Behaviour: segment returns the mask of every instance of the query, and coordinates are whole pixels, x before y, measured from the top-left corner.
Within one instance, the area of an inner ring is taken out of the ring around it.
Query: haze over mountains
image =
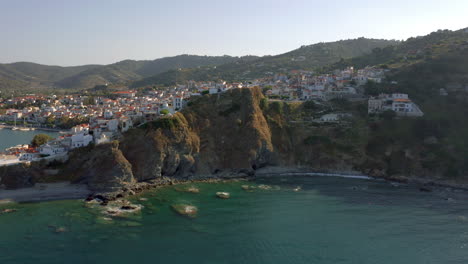
[[[253,56],[236,57],[228,56],[208,56],[182,55],[158,59],[150,61],[142,61],[126,60],[108,65],[89,65],[70,67],[50,66],[24,62],[5,64],[0,64],[0,90],[21,89],[51,88],[68,89],[86,89],[105,84],[132,84],[132,86],[144,85],[160,78],[160,74],[171,75],[171,70],[204,67],[211,70],[215,66],[223,65],[218,71],[234,69],[233,74],[239,75],[250,69],[257,69],[261,68],[261,72],[283,68],[298,68],[311,69],[337,62],[341,59],[351,58],[369,53],[376,48],[381,48],[399,43],[396,41],[359,38],[358,39],[316,44],[307,46],[280,55],[259,57]],[[203,78],[204,74],[200,74],[198,78]],[[202,72],[193,71],[194,75]],[[254,70],[254,75],[259,72]]]
[[[356,39],[308,45],[280,55],[259,57],[255,56],[234,57],[230,56],[209,56],[183,55],[143,61],[127,60],[107,65],[87,65],[70,67],[50,66],[24,62],[5,64],[0,64],[0,90],[4,91],[11,90],[36,91],[42,89],[82,90],[105,84],[129,86],[135,88],[151,85],[171,85],[189,80],[204,81],[218,80],[239,81],[268,76],[275,73],[298,69],[309,70],[331,70],[352,65],[361,68],[366,66],[383,64],[392,68],[397,68],[431,60],[466,48],[468,39],[468,28],[456,31],[441,30],[422,37],[411,38],[405,41],[360,38]]]
[[[163,58],[150,61],[142,61],[126,60],[108,65],[89,65],[70,67],[50,66],[26,62],[21,62],[9,64],[0,64],[0,89],[25,88],[47,88],[82,89],[91,88],[97,85],[123,83],[136,80],[166,71],[170,69],[202,66],[209,65],[217,65],[232,62],[240,59],[239,57],[223,56],[214,56],[179,55],[179,56]]]

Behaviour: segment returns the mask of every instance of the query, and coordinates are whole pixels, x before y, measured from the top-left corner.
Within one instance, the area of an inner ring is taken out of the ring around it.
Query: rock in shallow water
[[[270,190],[273,188],[271,186],[262,184],[258,186],[259,189],[266,190]]]
[[[104,213],[110,216],[125,216],[131,214],[137,213],[141,211],[143,207],[142,205],[134,204],[133,204],[126,200],[118,200],[110,202],[107,206],[104,207]]]
[[[4,209],[0,211],[0,214],[12,213],[17,211],[17,209]]]
[[[64,227],[57,227],[54,232],[57,233],[62,233],[67,232],[67,229]]]
[[[190,205],[182,204],[175,204],[177,205],[172,205],[171,208],[176,212],[181,215],[193,218],[196,217],[198,210],[198,208],[194,206]]]
[[[190,187],[178,188],[176,188],[176,191],[182,192],[195,193],[199,193],[200,191],[197,187],[191,186]]]
[[[247,191],[251,190],[256,189],[256,187],[252,185],[242,185],[241,187],[242,189]]]
[[[218,198],[224,199],[228,199],[230,198],[230,194],[227,192],[217,192],[216,195]]]

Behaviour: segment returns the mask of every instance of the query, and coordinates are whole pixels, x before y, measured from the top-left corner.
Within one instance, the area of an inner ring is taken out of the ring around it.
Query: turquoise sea
[[[60,133],[45,131],[38,130],[32,131],[25,131],[13,130],[5,128],[4,129],[0,129],[0,152],[4,151],[6,148],[14,146],[21,144],[29,144],[34,136],[34,135],[39,134],[47,134],[54,138],[58,137]]]
[[[0,205],[0,210],[10,207],[19,211],[0,215],[0,264],[99,263],[250,263],[281,264],[290,263],[417,264],[468,264],[468,202],[463,193],[420,192],[415,186],[392,186],[389,182],[326,177],[322,178],[297,176],[288,178],[271,178],[248,182],[204,183],[192,184],[200,189],[200,193],[188,193],[177,190],[185,186],[170,186],[144,193],[132,198],[132,202],[144,205],[142,212],[126,218],[115,218],[111,221],[105,220],[99,208],[89,208],[80,200]],[[199,207],[198,217],[192,219],[178,215],[170,209],[172,204],[189,204]],[[245,191],[240,187],[244,184],[266,184],[274,187],[270,190]],[[217,191],[230,192],[232,198],[224,200],[215,197]],[[301,186],[302,190],[295,192],[296,186]],[[56,232],[58,228],[66,232]]]

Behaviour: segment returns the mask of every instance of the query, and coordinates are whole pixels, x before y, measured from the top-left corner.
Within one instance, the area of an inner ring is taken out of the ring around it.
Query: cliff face
[[[20,165],[10,166],[6,166],[0,167],[0,189],[4,188],[9,189],[14,189],[33,186],[36,178],[40,177],[42,174],[42,168],[39,166],[29,166],[21,164]]]
[[[270,154],[273,150],[270,132],[266,121],[259,107],[258,102],[262,97],[261,91],[257,90],[244,89],[242,90],[234,90],[222,95],[199,98],[191,102],[192,106],[168,119],[164,119],[148,124],[145,128],[133,130],[126,134],[121,145],[122,152],[132,165],[135,178],[140,181],[165,176],[181,178],[195,176],[220,176],[227,177],[238,173],[250,174],[255,169],[268,164]]]
[[[288,112],[287,105],[276,105],[276,103],[267,104],[260,89],[235,89],[222,94],[200,97],[190,101],[189,106],[170,118],[164,118],[147,124],[143,127],[129,131],[122,139],[119,148],[123,156],[131,165],[132,178],[136,181],[145,181],[165,176],[180,179],[198,177],[211,177],[224,178],[253,175],[257,169],[272,165],[313,167],[319,169],[352,170],[357,163],[361,162],[359,150],[352,149],[344,150],[341,143],[322,142],[322,138],[332,135],[338,137],[337,131],[295,124],[287,120]]]
[[[204,96],[191,101],[189,107],[171,117],[165,118],[146,124],[142,127],[130,130],[118,141],[93,147],[78,149],[72,153],[67,163],[63,165],[56,178],[87,184],[91,190],[98,192],[110,192],[134,183],[160,178],[164,176],[180,179],[192,177],[223,177],[223,178],[252,175],[256,169],[271,164],[274,154],[271,132],[259,104],[263,96],[259,89],[237,89],[215,96]],[[36,178],[41,178],[41,166],[37,164],[38,170],[30,169],[22,177],[17,176],[23,171],[21,168],[9,169],[8,178],[4,177],[0,182],[11,188],[27,187],[34,184]]]
[[[61,173],[62,177],[65,177],[73,181],[87,184],[91,190],[101,192],[108,192],[115,191],[126,185],[134,183],[135,180],[132,171],[132,165],[125,158],[119,148],[118,142],[114,142],[109,144],[100,145],[94,148],[90,151],[86,148],[74,152],[70,158],[64,169]]]
[[[326,170],[359,170],[373,176],[385,176],[389,174],[399,174],[412,175],[416,172],[423,174],[420,168],[422,163],[414,152],[408,151],[400,152],[376,149],[372,146],[385,146],[382,142],[372,137],[367,123],[358,119],[343,125],[319,125],[308,122],[313,111],[307,110],[307,104],[275,102],[267,102],[259,89],[235,89],[219,95],[202,96],[191,100],[187,107],[173,116],[148,123],[141,127],[130,130],[118,141],[93,147],[78,149],[72,153],[67,164],[59,165],[60,171],[52,180],[68,180],[87,184],[91,190],[98,192],[112,192],[135,183],[166,177],[180,179],[203,177],[224,178],[254,175],[257,169],[267,166],[302,167]],[[18,166],[0,169],[0,183],[9,188],[29,187],[38,181],[46,181],[52,177],[44,176],[44,168],[37,163],[28,167]],[[392,144],[393,149],[399,144]]]

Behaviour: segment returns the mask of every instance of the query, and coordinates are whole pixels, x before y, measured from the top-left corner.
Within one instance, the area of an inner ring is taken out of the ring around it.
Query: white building
[[[184,104],[184,98],[181,96],[177,96],[173,98],[173,104],[174,110],[181,110],[183,108]],[[210,88],[210,92],[211,94],[211,90]]]
[[[81,147],[85,147],[89,145],[93,140],[93,137],[86,132],[80,132],[71,136],[71,148],[73,149]]]
[[[330,113],[322,116],[317,120],[315,120],[315,122],[322,123],[337,123],[347,118],[351,118],[352,116],[352,114],[348,113]]]
[[[52,142],[49,142],[39,147],[39,153],[42,155],[52,156],[60,154],[66,153],[66,151],[64,147],[58,146],[54,144],[48,144]]]
[[[396,93],[394,94],[382,94],[377,97],[371,97],[368,102],[368,113],[381,113],[385,111],[390,110],[394,111],[398,116],[408,116],[419,117],[424,115],[424,114],[415,103],[410,100],[407,94]]]
[[[103,132],[98,135],[100,136],[95,137],[95,143],[96,145],[110,142],[113,138],[113,136],[114,134],[110,132]]]
[[[41,158],[40,157],[40,154],[36,152],[23,152],[25,153],[20,153],[19,158],[20,161],[30,161]]]

